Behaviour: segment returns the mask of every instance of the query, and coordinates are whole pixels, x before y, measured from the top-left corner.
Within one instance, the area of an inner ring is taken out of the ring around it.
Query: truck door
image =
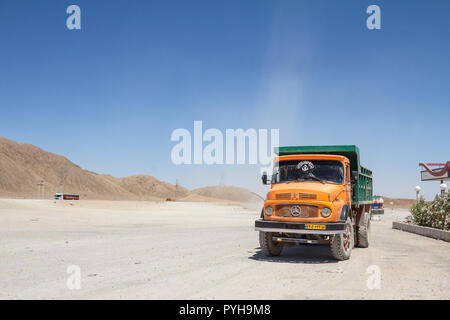
[[[351,193],[352,189],[351,182],[351,175],[349,163],[346,163],[345,178],[345,185],[346,199],[346,203],[349,205],[351,205]]]

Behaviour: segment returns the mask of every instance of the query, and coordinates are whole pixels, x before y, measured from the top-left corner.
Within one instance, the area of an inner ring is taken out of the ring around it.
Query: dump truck
[[[262,251],[268,256],[277,256],[281,254],[284,247],[299,244],[323,244],[329,246],[332,256],[338,260],[345,260],[349,259],[354,246],[366,248],[370,245],[370,231],[371,211],[373,199],[372,172],[360,165],[360,158],[359,147],[352,145],[339,145],[337,146],[299,146],[279,147],[275,149],[276,156],[274,160],[273,171],[269,181],[267,173],[263,172],[262,179],[263,184],[270,184],[271,188],[266,197],[260,219],[255,221],[255,230],[259,232],[259,240]]]
[[[375,195],[373,196],[372,213],[373,215],[378,214],[384,214],[384,199],[379,195]]]

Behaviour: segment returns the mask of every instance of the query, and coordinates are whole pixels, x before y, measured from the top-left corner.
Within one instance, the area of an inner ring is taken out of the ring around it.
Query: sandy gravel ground
[[[280,257],[269,259],[260,252],[257,233],[253,229],[253,220],[259,216],[259,212],[239,207],[206,203],[165,203],[114,201],[57,202],[44,200],[16,200],[0,199],[0,299],[119,299],[123,298],[150,299],[392,299],[450,299],[450,243],[391,229],[393,219],[402,219],[408,212],[389,209],[381,221],[373,221],[373,245],[367,249],[355,248],[350,261],[336,262],[331,258],[327,247],[309,246],[298,246],[286,249]],[[81,271],[81,289],[69,290],[66,283],[69,276],[66,269],[73,264],[79,266]],[[368,268],[374,265],[381,271],[381,288],[372,290],[367,287]]]

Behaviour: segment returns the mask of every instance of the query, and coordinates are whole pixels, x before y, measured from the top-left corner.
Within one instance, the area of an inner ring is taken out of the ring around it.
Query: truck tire
[[[347,218],[346,225],[346,234],[337,234],[333,236],[330,242],[330,250],[332,254],[335,259],[340,261],[349,259],[351,255],[352,249],[354,245],[354,233],[352,223],[350,218]]]
[[[273,233],[260,231],[259,234],[259,240],[261,248],[264,254],[269,257],[278,256],[281,254],[284,245],[281,243],[277,243],[272,240],[272,238],[274,235]]]
[[[362,248],[366,248],[369,247],[371,237],[370,220],[370,213],[365,213],[365,215],[363,223],[359,226],[357,226],[357,246]]]

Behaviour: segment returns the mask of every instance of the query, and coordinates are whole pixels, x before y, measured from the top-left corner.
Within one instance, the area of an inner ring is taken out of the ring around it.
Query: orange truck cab
[[[359,164],[359,149],[355,146],[297,146],[295,147],[281,147],[276,149],[277,156],[274,161],[274,168],[273,173],[269,182],[266,172],[262,175],[263,184],[271,184],[271,189],[268,193],[259,219],[255,221],[255,230],[259,231],[259,238],[262,251],[268,256],[276,256],[281,254],[283,247],[297,244],[328,244],[334,258],[338,260],[349,260],[353,246],[368,247],[370,240],[370,219],[372,202],[372,172]]]

